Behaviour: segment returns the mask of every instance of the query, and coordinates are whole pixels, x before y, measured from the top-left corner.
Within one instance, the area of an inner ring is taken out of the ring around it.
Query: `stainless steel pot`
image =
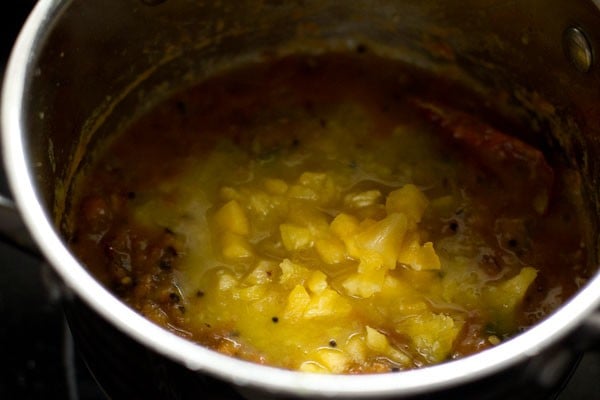
[[[532,387],[551,388],[567,373],[577,352],[600,339],[600,276],[596,276],[557,312],[528,331],[499,346],[473,356],[424,369],[392,374],[356,376],[331,376],[293,372],[261,366],[224,356],[175,336],[136,314],[98,283],[67,249],[60,233],[62,212],[68,207],[69,184],[96,143],[150,103],[148,99],[158,99],[230,64],[269,54],[362,46],[465,82],[490,98],[490,106],[501,108],[519,104],[539,140],[561,153],[565,162],[579,170],[584,180],[585,200],[590,209],[590,246],[598,249],[600,156],[600,69],[595,59],[600,43],[600,14],[595,1],[515,1],[469,0],[459,2],[358,0],[353,2],[300,0],[197,1],[187,0],[40,0],[19,36],[6,71],[2,96],[3,156],[16,205],[36,245],[66,285],[68,296],[84,301],[68,308],[69,317],[85,348],[96,348],[96,355],[117,349],[117,343],[106,339],[124,335],[134,341],[119,349],[124,364],[131,346],[151,351],[151,363],[168,363],[191,385],[207,375],[232,384],[250,398],[401,398],[451,396],[465,398],[495,398],[485,390],[503,379],[499,399],[515,393],[529,393]],[[110,323],[90,322],[83,305]],[[154,378],[145,377],[149,388]],[[10,202],[0,204],[10,210]],[[14,237],[11,226],[7,235]]]

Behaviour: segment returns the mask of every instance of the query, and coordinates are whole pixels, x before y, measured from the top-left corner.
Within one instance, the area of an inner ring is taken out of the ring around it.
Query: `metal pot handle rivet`
[[[574,68],[580,72],[585,73],[591,69],[593,62],[593,54],[592,47],[587,37],[580,27],[568,27],[563,34],[563,46],[565,54],[570,63],[574,66]]]

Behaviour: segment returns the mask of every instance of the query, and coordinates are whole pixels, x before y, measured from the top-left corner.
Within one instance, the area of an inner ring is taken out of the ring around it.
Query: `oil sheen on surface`
[[[523,330],[555,309],[581,286],[589,275],[577,208],[572,200],[579,195],[572,173],[552,168],[542,153],[524,142],[499,131],[474,115],[459,111],[448,84],[416,76],[401,65],[371,55],[297,56],[240,68],[211,79],[158,105],[105,147],[84,172],[73,192],[71,248],[102,282],[136,310],[167,329],[229,355],[284,368],[327,373],[366,373],[396,371],[429,365],[484,350]]]

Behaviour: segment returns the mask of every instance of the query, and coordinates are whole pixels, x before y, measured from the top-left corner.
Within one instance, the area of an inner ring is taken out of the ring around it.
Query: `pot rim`
[[[467,383],[501,371],[538,354],[577,328],[600,304],[600,275],[595,275],[580,292],[553,314],[525,332],[498,346],[468,357],[421,369],[392,373],[365,375],[325,375],[291,371],[260,365],[226,356],[175,335],[147,320],[119,300],[99,283],[74,257],[66,247],[45,210],[33,184],[34,167],[25,152],[23,106],[28,80],[41,38],[49,24],[54,11],[69,2],[68,0],[39,0],[28,18],[16,42],[8,62],[3,83],[1,117],[3,156],[9,183],[17,205],[26,226],[45,257],[68,286],[93,309],[119,329],[151,349],[195,371],[207,373],[242,387],[249,386],[277,393],[292,393],[296,395],[330,397],[340,395],[350,398],[372,396],[413,395]]]

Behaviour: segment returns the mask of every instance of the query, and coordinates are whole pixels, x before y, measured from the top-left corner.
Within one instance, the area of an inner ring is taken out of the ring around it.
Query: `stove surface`
[[[49,268],[38,261],[0,242],[0,399],[35,399],[50,398],[74,400],[93,400],[106,398],[77,353],[58,301],[57,294],[52,291],[52,285],[48,285]],[[598,384],[600,377],[600,353],[590,353],[585,356],[571,380],[557,400],[587,400],[600,399]],[[0,28],[0,65],[4,64],[19,29],[35,1],[31,0],[11,0],[3,3]],[[4,177],[0,175],[0,189],[2,193],[7,193]]]

